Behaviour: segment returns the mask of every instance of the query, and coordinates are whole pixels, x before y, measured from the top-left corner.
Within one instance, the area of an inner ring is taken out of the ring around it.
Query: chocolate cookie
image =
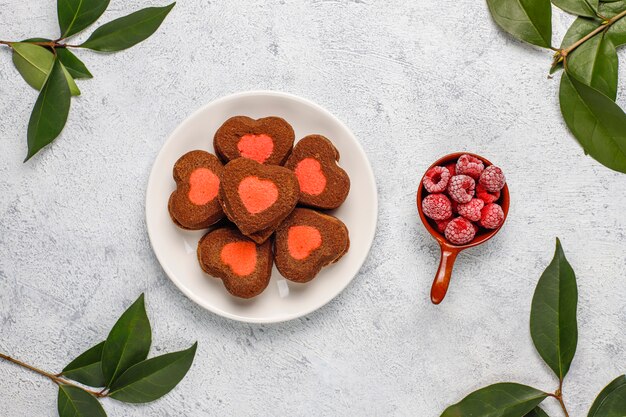
[[[219,192],[219,200],[226,215],[239,229],[242,233],[258,243],[262,243],[266,241],[276,228],[291,212],[297,204],[299,193],[298,182],[294,173],[284,167],[269,165],[263,165],[248,158],[240,158],[230,162],[225,166],[222,178],[222,185]]]
[[[242,157],[252,159],[262,164],[277,165],[282,165],[291,152],[295,137],[293,127],[283,119],[276,117],[268,117],[255,120],[245,116],[237,116],[229,119],[219,128],[214,137],[214,147],[217,154],[224,163]]]
[[[206,234],[199,242],[197,252],[198,259],[201,267],[206,273],[222,280],[227,291],[236,297],[245,298],[251,298],[263,293],[270,280],[273,262],[272,258],[271,243],[268,241],[261,245],[258,245],[238,232],[234,227],[225,227],[216,229]]]
[[[275,239],[275,263],[280,273],[288,280],[304,283],[313,279],[323,267],[338,261],[349,250],[349,236],[347,227],[337,218],[308,209],[298,208],[277,228]]]
[[[170,215],[175,224],[183,229],[196,230],[206,228],[223,218],[224,214],[218,199],[218,194],[223,167],[220,161],[213,154],[200,150],[195,150],[184,155],[174,164],[173,175],[177,188],[170,196],[168,207]]]
[[[346,199],[350,189],[350,180],[346,172],[336,164],[340,157],[339,153],[330,140],[320,135],[311,135],[303,138],[296,145],[291,155],[284,166],[294,171],[298,179],[300,187],[299,204],[321,209],[334,209],[340,206]]]

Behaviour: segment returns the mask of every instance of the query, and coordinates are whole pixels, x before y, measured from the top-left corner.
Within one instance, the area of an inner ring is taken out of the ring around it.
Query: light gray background
[[[579,350],[564,388],[573,417],[583,417],[598,391],[626,369],[626,268],[625,175],[613,173],[586,156],[567,131],[557,108],[558,79],[547,79],[551,53],[517,43],[494,26],[483,1],[465,0],[451,2],[354,0],[212,1],[182,0],[156,35],[134,49],[114,54],[80,53],[96,78],[79,84],[84,96],[74,100],[68,125],[56,143],[24,165],[26,127],[37,94],[21,80],[5,47],[0,54],[0,351],[57,372],[82,350],[102,340],[119,314],[143,291],[154,330],[153,354],[182,349],[199,340],[197,359],[186,379],[168,396],[152,404],[135,407],[104,400],[109,416],[293,416],[382,415],[434,417],[476,388],[510,379],[553,391],[557,382],[532,348],[528,327],[529,304],[538,278],[552,256],[555,236],[559,235],[579,279]],[[351,285],[329,305],[305,318],[280,325],[246,325],[217,317],[192,303],[165,276],[151,250],[144,223],[145,188],[152,162],[169,133],[198,106],[230,93],[254,89],[270,89],[290,92],[318,102],[346,122],[363,144],[376,174],[380,196],[380,223],[370,257]],[[439,308],[431,305],[427,295],[438,261],[438,249],[418,220],[414,201],[417,183],[425,168],[441,155],[462,149],[482,154],[504,167],[514,200],[507,225],[494,240],[459,257],[449,297]],[[0,416],[55,416],[56,390],[51,382],[7,363],[0,363]],[[55,1],[0,0],[0,39],[57,35]],[[113,1],[102,22],[156,3],[148,0]],[[554,18],[557,45],[572,18],[558,13]],[[549,400],[547,408],[554,417],[561,414]]]

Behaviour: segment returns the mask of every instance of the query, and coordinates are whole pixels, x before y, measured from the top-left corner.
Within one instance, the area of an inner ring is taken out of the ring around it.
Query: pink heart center
[[[214,199],[218,194],[220,180],[212,171],[206,168],[198,168],[192,172],[189,178],[189,182],[190,186],[188,196],[189,200],[196,205],[204,205]]]
[[[299,260],[306,259],[310,254],[310,253],[318,248],[322,245],[322,237],[318,229],[310,226],[292,226],[288,232],[288,241],[287,239],[289,253],[294,259]]]
[[[241,156],[247,158],[252,159],[262,164],[271,156],[274,148],[274,143],[271,137],[265,134],[256,135],[254,134],[247,134],[242,136],[238,144],[238,149]]]
[[[301,191],[307,194],[315,196],[320,195],[326,188],[327,179],[322,171],[320,162],[313,158],[305,158],[298,163],[295,169],[295,173],[298,179]]]
[[[238,192],[241,200],[247,211],[253,214],[261,213],[270,207],[277,201],[279,193],[276,184],[269,180],[263,180],[255,176],[248,176],[241,181],[238,187]]]
[[[234,273],[240,276],[247,276],[255,271],[257,259],[257,252],[256,245],[252,242],[234,242],[226,244],[221,250],[220,257],[223,263],[229,266]]]

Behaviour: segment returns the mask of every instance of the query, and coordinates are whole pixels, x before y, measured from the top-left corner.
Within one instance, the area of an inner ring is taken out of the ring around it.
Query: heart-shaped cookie
[[[339,260],[349,250],[349,236],[347,227],[337,218],[313,210],[302,208],[296,208],[292,213],[279,227],[276,231],[275,242],[275,262],[279,271],[286,279],[301,283],[310,281],[319,273],[322,268]]]
[[[222,280],[228,292],[237,297],[244,298],[252,298],[262,293],[269,283],[273,262],[271,244],[269,240],[260,246],[243,235],[233,227],[221,227],[213,230],[205,235],[198,244],[197,255],[201,267],[206,273]]]
[[[245,116],[237,116],[229,119],[219,128],[214,137],[214,147],[218,156],[226,163],[232,160],[242,157],[252,159],[262,164],[277,165],[282,165],[290,154],[293,146],[295,135],[292,126],[280,117],[268,117],[255,120]]]
[[[330,140],[320,135],[311,135],[303,138],[296,145],[291,155],[284,166],[294,171],[298,179],[301,192],[300,191],[299,204],[321,209],[334,209],[340,206],[346,199],[350,188],[350,180],[346,172],[336,164],[339,159],[339,153]]]
[[[218,199],[218,195],[223,167],[218,158],[207,152],[200,150],[195,150],[184,155],[174,164],[173,175],[176,185],[176,190],[171,194],[168,205],[170,215],[175,224],[184,229],[195,230],[207,228],[224,217],[224,214]]]
[[[278,166],[261,164],[253,160],[245,158],[239,158],[228,163],[224,168],[219,195],[219,199],[226,215],[239,229],[242,233],[258,243],[262,243],[266,241],[280,223],[289,215],[296,205],[299,197],[299,189],[298,182],[294,173],[288,169]]]

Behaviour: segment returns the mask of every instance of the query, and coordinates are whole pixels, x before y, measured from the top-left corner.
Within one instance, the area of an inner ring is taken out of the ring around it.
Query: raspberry
[[[458,209],[459,203],[454,200],[451,200],[452,213],[456,214],[458,213]]]
[[[493,193],[500,191],[504,186],[506,182],[506,179],[501,169],[493,165],[486,168],[481,175],[479,181],[480,184],[483,185],[488,192]]]
[[[449,222],[449,223],[445,230],[445,236],[447,240],[453,244],[458,245],[462,245],[466,244],[470,242],[474,239],[476,232],[475,226],[471,222],[466,219],[462,217],[458,217]]]
[[[423,183],[426,190],[430,193],[440,193],[445,191],[447,187],[449,180],[451,176],[449,171],[445,167],[437,166],[428,170],[424,178]]]
[[[456,174],[456,163],[452,163],[445,166],[448,170],[449,171],[451,176],[455,176]]]
[[[491,193],[485,189],[486,188],[480,183],[476,185],[476,194],[477,198],[483,200],[485,204],[488,204],[496,202],[500,197],[501,193],[498,191]]]
[[[489,229],[496,229],[501,226],[504,220],[504,213],[501,207],[498,204],[492,203],[485,206],[481,211],[481,216],[480,223],[484,228]]]
[[[448,188],[448,193],[450,197],[454,200],[459,203],[466,203],[470,202],[475,193],[475,180],[467,175],[456,175],[451,178]]]
[[[456,169],[456,174],[467,175],[477,180],[481,175],[484,169],[485,169],[483,161],[475,157],[465,154],[460,157],[457,162]]]
[[[479,221],[481,218],[481,210],[485,204],[483,200],[477,198],[473,198],[469,203],[461,204],[458,205],[458,214],[470,221]]]
[[[443,234],[444,233],[447,226],[451,220],[450,219],[446,219],[446,220],[435,221],[436,225],[437,223],[437,228],[439,232]]]
[[[450,218],[452,215],[451,203],[449,199],[445,195],[441,194],[430,194],[423,199],[422,204],[422,208],[425,215],[430,218],[434,220],[444,220]]]

